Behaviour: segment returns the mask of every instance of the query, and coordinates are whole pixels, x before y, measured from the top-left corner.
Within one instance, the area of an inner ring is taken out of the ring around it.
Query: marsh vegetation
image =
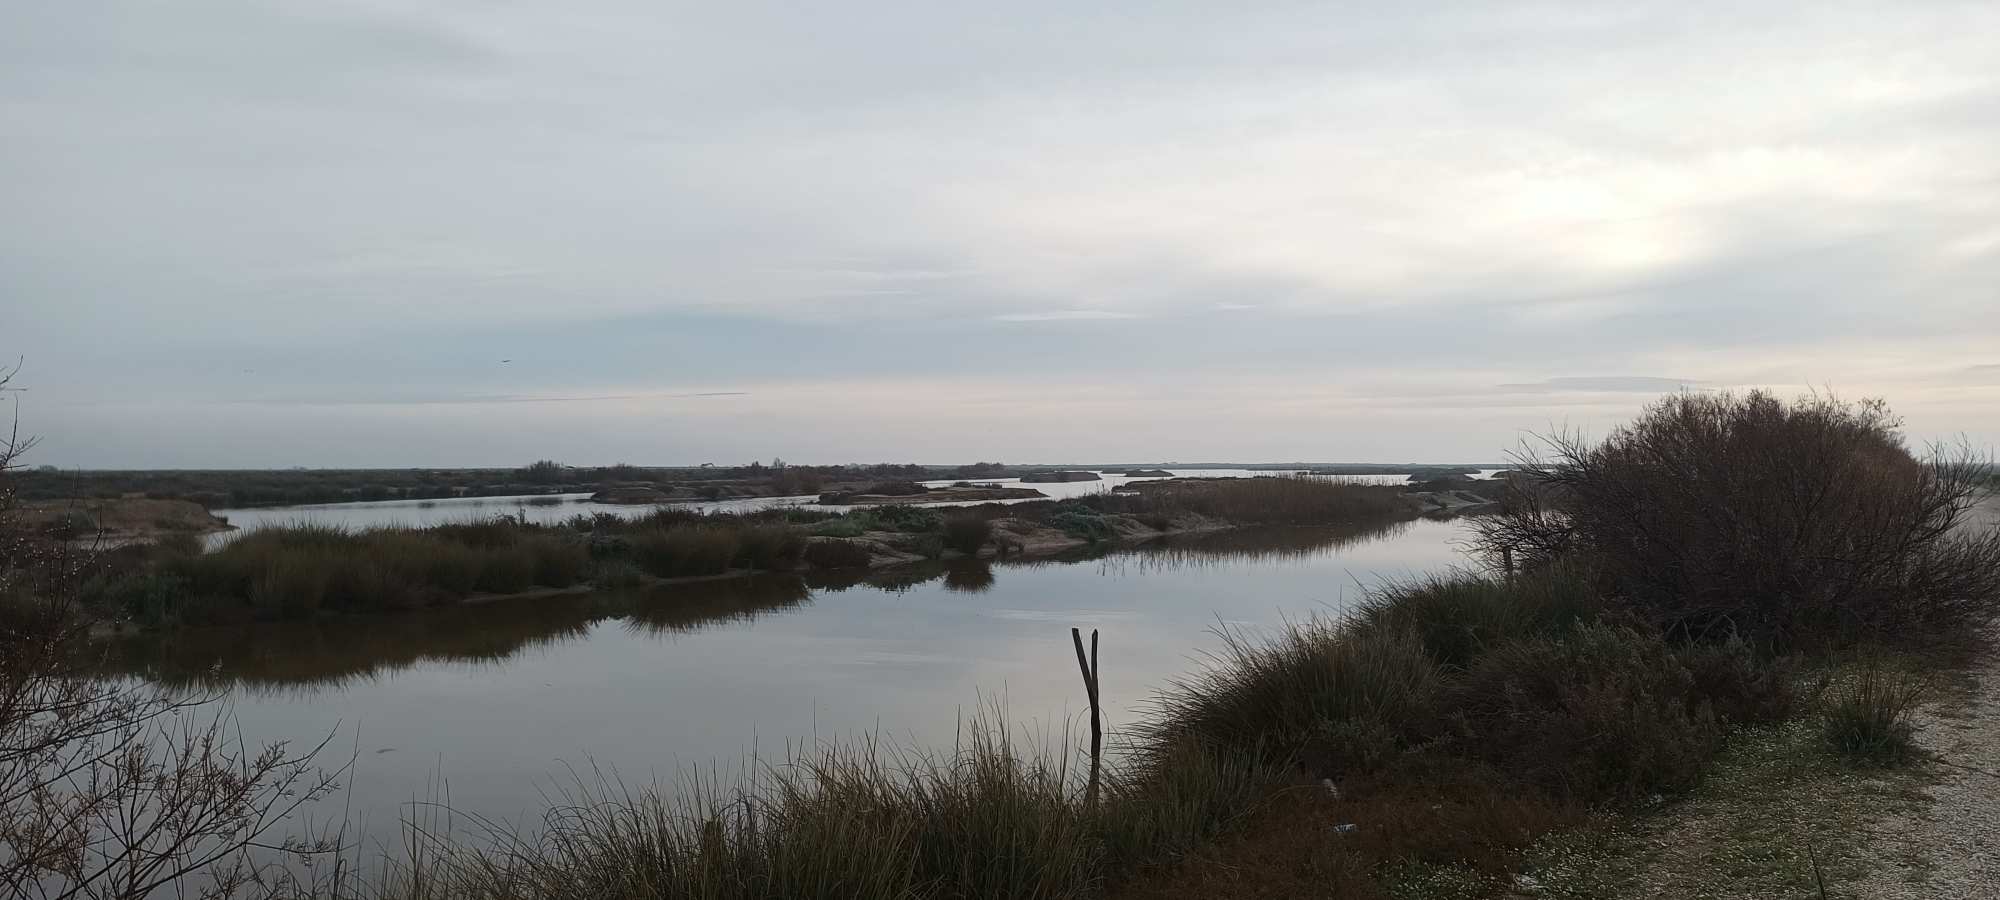
[[[1005,553],[1012,545],[995,541],[995,521],[1049,533],[1053,542],[1092,543],[1233,523],[1386,522],[1413,515],[1393,488],[1339,484],[1316,479],[1257,479],[1206,481],[1141,493],[1104,494],[1061,501],[931,508],[892,505],[837,512],[780,508],[745,514],[713,514],[668,506],[636,518],[580,515],[553,525],[506,517],[420,528],[387,527],[360,529],[305,523],[254,529],[210,552],[191,539],[130,547],[108,555],[82,592],[87,606],[107,619],[146,627],[300,618],[326,613],[390,613],[490,596],[604,587],[631,587],[652,581],[747,573],[866,567],[878,563]]]
[[[318,893],[374,897],[1195,897],[1228,891],[1368,897],[1496,895],[1539,866],[1551,841],[1606,810],[1637,810],[1696,793],[1740,735],[1790,729],[1863,766],[1910,760],[1906,718],[1922,682],[1850,667],[1856,657],[1945,665],[1973,644],[2000,611],[2000,534],[1965,527],[1985,473],[1967,461],[1910,454],[1884,409],[1819,400],[1787,403],[1755,396],[1672,396],[1599,444],[1554,437],[1548,458],[1525,458],[1499,513],[1473,522],[1479,568],[1380,584],[1348,607],[1262,636],[1228,629],[1211,663],[1167,685],[1115,734],[1099,783],[1091,785],[1073,743],[1024,736],[1000,709],[965,722],[949,747],[821,739],[731,778],[636,786],[586,771],[531,824],[464,816],[465,828],[414,827],[375,879],[312,885]],[[1398,492],[1307,478],[1236,482],[1185,481],[1061,503],[707,516],[671,511],[637,521],[579,521],[558,528],[494,522],[418,532],[282,532],[213,553],[148,558],[126,578],[178,578],[245,608],[288,610],[280,581],[327,609],[372,609],[370,596],[446,597],[487,586],[540,586],[791,567],[830,578],[893,579],[896,568],[871,573],[815,550],[899,535],[957,561],[907,569],[961,592],[987,589],[996,539],[1020,519],[1087,542],[1193,519],[1398,524],[1414,517]],[[422,586],[414,594],[371,593],[367,586],[389,576]],[[1773,560],[1773,547],[1811,556]]]

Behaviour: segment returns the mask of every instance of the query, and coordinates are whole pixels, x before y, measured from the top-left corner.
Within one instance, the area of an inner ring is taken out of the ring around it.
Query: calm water
[[[1101,628],[1103,685],[1111,727],[1133,722],[1146,697],[1199,665],[1198,653],[1217,648],[1216,626],[1269,630],[1285,621],[1342,609],[1368,583],[1459,565],[1463,523],[1419,521],[1370,532],[1323,529],[1251,529],[1174,539],[1091,557],[1013,564],[962,563],[876,573],[843,582],[772,576],[664,588],[644,595],[507,603],[347,621],[185,632],[166,639],[129,639],[117,647],[124,670],[164,681],[225,688],[249,740],[315,740],[335,731],[342,751],[358,743],[360,758],[352,799],[355,818],[379,835],[442,772],[454,807],[508,820],[534,815],[566,766],[615,768],[628,782],[671,779],[688,765],[737,767],[751,750],[773,760],[797,741],[872,733],[929,746],[949,745],[959,718],[985,701],[1004,701],[1009,720],[1034,728],[1059,727],[1083,707],[1068,628]]]
[[[615,505],[588,502],[588,494],[551,495],[312,505],[242,509],[223,509],[214,511],[241,530],[210,536],[213,543],[225,542],[244,531],[265,525],[310,521],[354,527],[393,525],[420,526],[493,517],[497,515],[523,516],[534,522],[555,522],[580,514],[604,513],[636,518],[656,508],[649,505]],[[675,507],[718,512],[745,512],[776,507],[795,507],[817,509],[846,509],[851,507],[823,507],[816,503],[816,495],[675,503]],[[1101,481],[1025,485],[1057,499],[1107,491],[1127,482],[1145,480],[1106,474]],[[1220,469],[1216,470],[1181,470],[1173,474],[1194,477],[1250,477],[1286,474],[1267,470]],[[1343,476],[1344,480],[1395,485],[1406,482],[1406,475]],[[1019,478],[973,479],[980,484],[1021,485]],[[923,483],[938,486],[952,484],[948,479]],[[1494,469],[1479,474],[1487,478]]]

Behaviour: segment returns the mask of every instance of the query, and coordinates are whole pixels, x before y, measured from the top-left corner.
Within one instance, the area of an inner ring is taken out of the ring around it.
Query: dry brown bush
[[[1974,454],[1937,449],[1921,460],[1904,447],[1897,420],[1880,401],[1849,403],[1816,395],[1788,403],[1765,393],[1680,393],[1655,402],[1636,420],[1595,445],[1572,433],[1547,437],[1545,454],[1525,454],[1503,513],[1478,520],[1478,549],[1497,566],[1531,569],[1570,556],[1587,558],[1607,593],[1669,631],[1695,637],[1738,632],[1767,649],[1846,642],[1863,636],[1944,637],[1978,632],[2000,609],[2000,529],[1979,533],[1963,527],[1984,492],[1984,462]]]

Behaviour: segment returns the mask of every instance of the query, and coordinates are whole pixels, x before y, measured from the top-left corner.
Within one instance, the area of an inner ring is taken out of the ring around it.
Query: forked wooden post
[[[1086,657],[1080,629],[1072,627],[1072,636],[1090,707],[1091,721],[1090,771],[1086,797],[1086,807],[1094,810],[1099,792],[1102,738],[1102,725],[1098,670],[1098,632],[1093,628],[1088,656]]]

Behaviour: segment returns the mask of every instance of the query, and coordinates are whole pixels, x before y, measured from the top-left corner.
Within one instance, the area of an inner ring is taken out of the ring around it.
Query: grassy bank
[[[1076,748],[1020,740],[990,717],[967,725],[961,746],[935,753],[827,743],[741,783],[630,789],[604,780],[583,783],[525,832],[497,825],[466,843],[429,834],[388,880],[355,892],[382,897],[885,897],[1213,897],[1217,896],[1482,897],[1503,894],[1522,874],[1552,880],[1586,852],[1613,852],[1606,815],[1627,816],[1743,779],[1734,773],[1774,734],[1828,768],[1880,765],[1842,742],[1840,724],[1870,691],[1820,686],[1815,668],[1762,656],[1742,642],[1680,644],[1634,627],[1577,572],[1502,579],[1458,577],[1401,585],[1373,594],[1357,617],[1304,623],[1267,641],[1236,640],[1205,672],[1164,692],[1143,727],[1121,736],[1094,804]]]
[[[482,597],[544,590],[634,588],[657,580],[708,577],[732,573],[859,569],[881,564],[994,555],[1020,551],[1024,534],[1048,547],[1157,536],[1229,522],[1339,524],[1395,521],[1413,515],[1394,489],[1346,485],[1311,479],[1234,479],[1141,494],[1106,494],[1070,500],[938,508],[892,506],[839,512],[779,509],[741,515],[707,514],[671,506],[634,519],[598,514],[544,526],[507,518],[420,528],[347,529],[303,523],[251,531],[209,553],[189,536],[114,553],[84,591],[86,602],[104,618],[148,627],[304,618],[324,613],[388,613]]]

